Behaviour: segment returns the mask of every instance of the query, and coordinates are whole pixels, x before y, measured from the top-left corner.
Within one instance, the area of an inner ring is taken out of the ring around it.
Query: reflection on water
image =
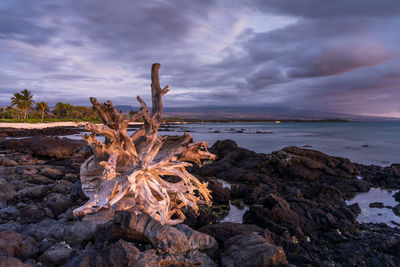
[[[393,227],[398,227],[390,222],[395,221],[396,223],[400,223],[400,218],[393,213],[392,209],[386,208],[370,208],[368,204],[375,202],[381,202],[385,206],[389,206],[393,207],[399,204],[393,197],[394,194],[400,190],[393,190],[391,191],[383,189],[377,188],[372,188],[367,192],[358,194],[352,199],[345,202],[349,205],[356,203],[358,203],[361,209],[361,213],[357,217],[358,221],[368,223],[368,222],[379,223],[385,223]]]
[[[246,205],[245,205],[241,208],[238,207],[234,205],[232,205],[231,201],[229,201],[230,209],[228,215],[221,220],[221,222],[228,222],[239,223],[243,223],[243,216],[249,209],[250,208]],[[222,183],[223,187],[231,189],[231,183],[227,182],[226,181],[221,179],[217,179],[218,182]]]
[[[245,213],[245,212],[249,210],[249,207],[246,205],[241,209],[231,204],[231,201],[229,202],[230,208],[228,215],[221,220],[221,222],[228,222],[239,223],[243,223],[243,216]]]

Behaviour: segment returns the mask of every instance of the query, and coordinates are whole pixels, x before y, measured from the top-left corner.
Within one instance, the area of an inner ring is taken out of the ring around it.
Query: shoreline
[[[54,128],[59,127],[84,127],[87,122],[76,122],[67,121],[63,122],[50,122],[36,123],[16,122],[12,123],[0,122],[0,129],[4,128],[23,129],[25,130],[36,129]],[[178,125],[182,124],[186,124],[186,122],[169,122],[164,124],[165,125],[177,124]],[[140,122],[131,122],[127,124],[130,126],[141,125],[144,123]],[[101,123],[97,125],[102,125]]]
[[[26,129],[40,129],[58,127],[81,127],[85,125],[85,123],[83,122],[59,122],[39,123],[27,123],[21,122],[23,123],[0,123],[0,128],[5,128]]]

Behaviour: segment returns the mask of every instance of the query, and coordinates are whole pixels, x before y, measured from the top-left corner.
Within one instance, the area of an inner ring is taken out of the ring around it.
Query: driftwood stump
[[[90,131],[92,135],[85,135],[84,138],[93,151],[93,155],[82,164],[80,174],[83,191],[89,199],[84,205],[74,210],[73,214],[77,216],[92,213],[104,208],[113,208],[119,210],[133,210],[136,214],[145,213],[162,224],[175,225],[184,221],[185,217],[180,208],[188,205],[196,212],[198,208],[197,204],[201,203],[211,205],[211,197],[206,183],[202,183],[184,168],[194,163],[201,164],[202,160],[212,160],[216,157],[207,150],[206,142],[192,143],[192,137],[187,133],[178,138],[169,138],[157,135],[161,120],[163,108],[162,97],[169,91],[167,86],[161,89],[158,75],[160,64],[156,63],[152,65],[151,78],[152,108],[151,112],[144,101],[138,96],[138,100],[141,105],[140,112],[129,120],[123,118],[114,108],[110,100],[101,105],[96,98],[89,98],[92,104],[102,119],[105,125],[96,125],[88,122],[84,129]],[[143,118],[145,124],[129,137],[127,131],[128,123]],[[104,143],[97,139],[96,135],[102,135],[106,138]]]

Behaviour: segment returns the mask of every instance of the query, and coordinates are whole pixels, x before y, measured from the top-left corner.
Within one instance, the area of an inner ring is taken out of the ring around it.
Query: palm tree
[[[43,122],[44,118],[44,115],[47,110],[48,112],[48,104],[46,102],[40,101],[42,102],[37,102],[36,104],[36,108],[37,110],[41,110],[42,112],[41,118],[41,122]]]
[[[16,107],[18,110],[18,119],[20,119],[20,112],[22,108],[22,95],[19,93],[14,93],[12,98],[11,96],[11,105],[10,107],[16,106]]]
[[[29,110],[32,106],[34,102],[32,93],[29,90],[25,89],[19,93],[14,93],[13,97],[11,99],[11,105],[14,106],[16,105],[19,108],[23,110],[24,114],[24,119],[25,121],[28,117],[28,112]]]

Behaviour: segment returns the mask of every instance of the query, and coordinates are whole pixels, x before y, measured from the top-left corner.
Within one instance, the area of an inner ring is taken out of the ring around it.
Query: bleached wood
[[[206,142],[192,143],[192,137],[187,133],[180,137],[158,136],[158,131],[161,121],[163,108],[162,97],[169,91],[168,86],[161,89],[159,78],[160,64],[156,63],[152,65],[151,80],[152,108],[151,112],[144,101],[138,96],[137,98],[141,106],[140,112],[129,120],[124,119],[114,108],[110,100],[102,104],[95,98],[89,98],[105,125],[86,124],[85,129],[93,134],[83,136],[93,151],[93,155],[82,164],[80,172],[83,191],[90,200],[84,205],[74,210],[74,216],[83,215],[95,212],[103,208],[112,208],[124,210],[132,210],[138,213],[145,213],[161,223],[172,225],[183,222],[186,218],[180,209],[187,205],[197,212],[199,203],[211,205],[211,199],[210,192],[207,188],[207,183],[202,183],[186,170],[186,166],[191,166],[191,162],[200,165],[203,160],[212,160],[216,157],[207,150]],[[127,135],[127,124],[139,118],[143,119],[144,125],[131,136]],[[96,138],[97,134],[105,136],[105,143],[101,142]],[[174,176],[174,182],[167,179]]]

